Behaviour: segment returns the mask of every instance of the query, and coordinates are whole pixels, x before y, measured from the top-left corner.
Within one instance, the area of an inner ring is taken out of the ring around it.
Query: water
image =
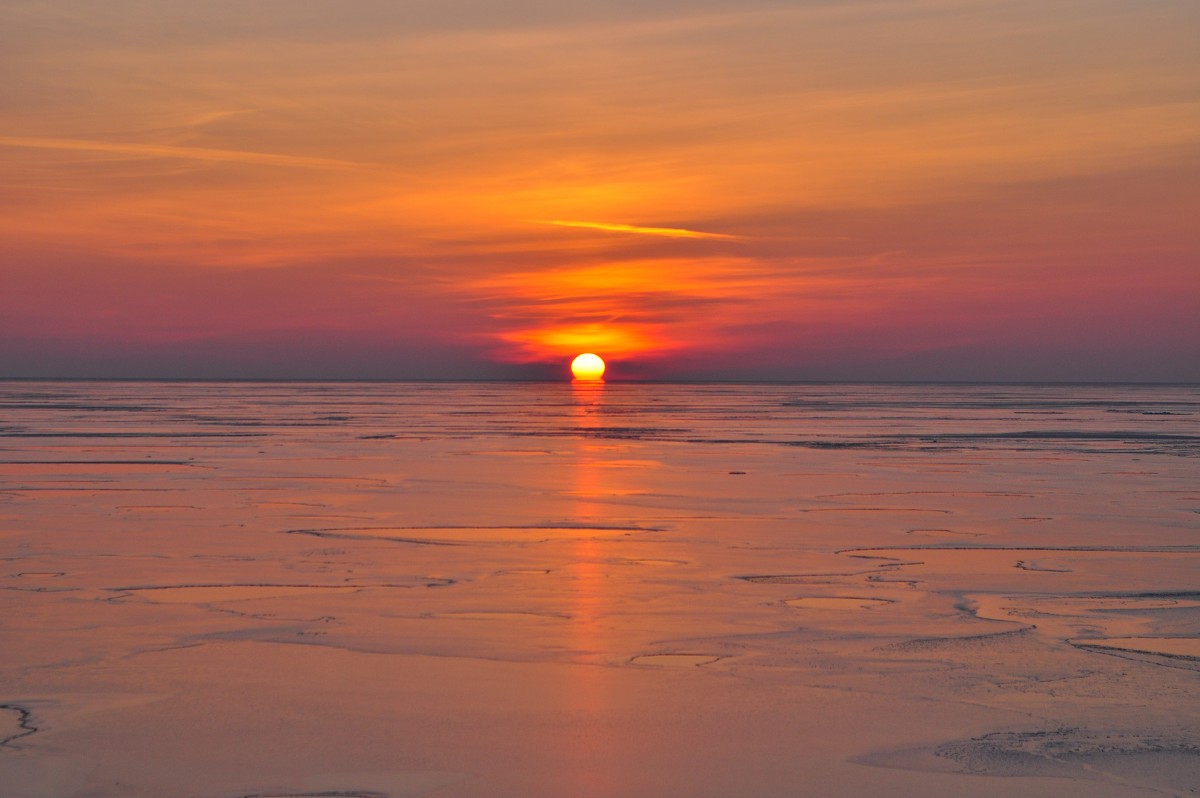
[[[2,382],[0,388],[0,641],[0,781],[12,796],[562,795],[1132,795],[1177,794],[1200,782],[1195,681],[1200,665],[1200,390],[1196,386]]]

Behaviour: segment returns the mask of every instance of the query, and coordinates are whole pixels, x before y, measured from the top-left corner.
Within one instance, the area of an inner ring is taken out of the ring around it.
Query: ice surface
[[[341,796],[1096,796],[1187,794],[1200,770],[1200,389],[1187,386],[959,386],[406,383],[185,383],[0,382],[0,784],[5,798]]]

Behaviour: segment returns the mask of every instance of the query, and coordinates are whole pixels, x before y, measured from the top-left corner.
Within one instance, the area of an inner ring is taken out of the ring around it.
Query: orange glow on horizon
[[[520,363],[547,362],[573,356],[581,350],[598,349],[625,359],[648,353],[655,353],[679,347],[679,343],[668,339],[653,325],[615,324],[595,323],[557,327],[551,325],[513,331],[497,335],[506,348],[496,353],[503,360]]]
[[[731,258],[621,260],[600,264],[547,270],[510,273],[468,286],[469,291],[490,293],[506,310],[494,316],[503,328],[491,336],[501,344],[494,354],[504,362],[553,362],[582,351],[602,351],[625,360],[648,356],[657,357],[680,349],[720,345],[709,330],[687,308],[731,302],[736,304],[741,296],[756,293],[765,280],[748,260]],[[712,315],[702,321],[712,324]]]

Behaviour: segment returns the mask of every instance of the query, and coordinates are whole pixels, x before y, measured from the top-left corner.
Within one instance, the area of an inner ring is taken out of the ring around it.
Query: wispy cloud
[[[177,158],[208,161],[246,163],[262,165],[316,169],[355,169],[370,168],[369,164],[342,160],[259,152],[156,144],[150,143],[116,142],[76,139],[0,136],[0,146],[42,149],[102,152],[147,157]]]
[[[703,239],[740,240],[738,236],[678,228],[641,226],[612,223],[580,221],[554,220],[547,220],[539,223],[565,227],[593,229],[611,232],[679,238]]]

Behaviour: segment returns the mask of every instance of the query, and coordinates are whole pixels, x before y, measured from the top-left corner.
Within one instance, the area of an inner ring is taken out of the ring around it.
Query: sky
[[[0,377],[395,378],[558,379],[579,351],[601,354],[613,379],[1200,381],[1200,4],[1193,0],[637,0],[1,0],[0,30]]]

